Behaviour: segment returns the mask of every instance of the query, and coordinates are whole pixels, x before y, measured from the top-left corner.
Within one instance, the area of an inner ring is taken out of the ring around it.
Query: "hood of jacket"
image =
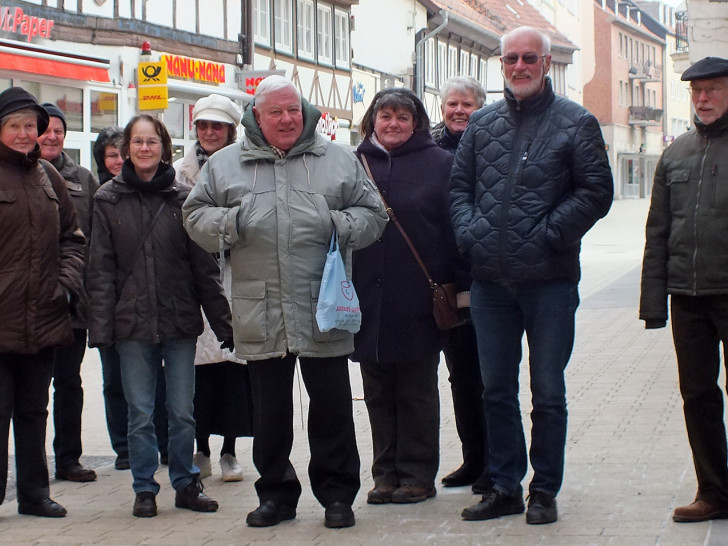
[[[292,157],[307,152],[312,152],[320,155],[325,152],[325,143],[318,142],[316,128],[322,112],[302,98],[303,129],[302,134],[294,145],[288,152],[286,157]],[[263,159],[277,159],[278,157],[269,146],[255,117],[252,106],[245,111],[242,123],[245,129],[245,137],[242,144],[244,160]]]
[[[106,146],[110,144],[113,138],[119,134],[123,134],[123,130],[119,127],[107,127],[101,130],[93,147],[93,154],[97,167],[97,172],[99,183],[103,183],[113,178],[113,176],[108,170],[105,165],[105,156]]]

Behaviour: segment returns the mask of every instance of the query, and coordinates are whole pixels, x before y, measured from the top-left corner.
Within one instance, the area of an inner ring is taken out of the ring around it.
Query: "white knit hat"
[[[240,124],[242,116],[241,110],[233,101],[226,97],[218,94],[211,94],[209,96],[199,99],[194,106],[192,114],[194,123],[199,120],[223,122],[235,126]]]

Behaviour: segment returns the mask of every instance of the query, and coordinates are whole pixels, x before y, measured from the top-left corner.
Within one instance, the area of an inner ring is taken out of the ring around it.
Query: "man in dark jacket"
[[[462,444],[463,463],[459,468],[442,478],[443,487],[460,487],[472,484],[473,492],[483,494],[491,485],[487,469],[487,436],[482,396],[483,392],[475,330],[471,323],[448,331],[443,350],[449,373],[457,432]],[[458,76],[446,80],[440,90],[442,121],[432,129],[431,134],[438,146],[454,154],[471,115],[483,106],[485,101],[485,91],[475,78]]]
[[[452,172],[451,213],[458,247],[472,260],[471,312],[478,339],[489,446],[489,471],[494,484],[479,503],[462,511],[465,520],[482,520],[524,512],[521,482],[526,473],[528,460],[518,398],[518,381],[523,331],[528,339],[532,398],[530,460],[534,473],[530,484],[527,524],[549,523],[557,520],[556,496],[562,484],[567,417],[564,372],[574,344],[574,314],[578,305],[579,257],[581,237],[609,210],[613,195],[612,177],[598,121],[581,106],[554,94],[547,74],[551,63],[549,38],[533,28],[521,27],[501,37],[502,69],[506,87],[504,99],[473,114],[460,142]]]
[[[677,522],[702,521],[728,517],[728,462],[722,393],[717,381],[720,368],[720,343],[728,344],[728,247],[725,242],[728,231],[728,59],[707,56],[686,70],[680,79],[691,82],[692,101],[695,111],[695,129],[680,136],[664,152],[656,169],[649,215],[647,221],[639,317],[648,329],[665,327],[668,315],[667,302],[669,293],[672,316],[672,326],[686,426],[697,476],[698,490],[694,503],[674,509],[673,520]]]
[[[96,480],[96,472],[79,464],[82,452],[81,421],[83,405],[83,393],[80,369],[84,357],[87,337],[84,296],[76,307],[76,313],[72,320],[75,341],[70,346],[55,348],[53,376],[54,396],[53,412],[55,433],[53,444],[55,455],[56,479],[78,482],[87,482]],[[42,159],[50,162],[65,180],[83,233],[88,239],[90,228],[91,203],[98,184],[91,172],[75,163],[63,149],[67,127],[65,115],[55,104],[47,103],[42,105],[50,116],[48,128],[38,139]]]

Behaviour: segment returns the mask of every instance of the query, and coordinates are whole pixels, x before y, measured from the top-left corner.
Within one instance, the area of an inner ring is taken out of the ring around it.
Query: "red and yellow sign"
[[[168,94],[166,65],[162,62],[145,62],[138,65],[138,104],[139,110],[149,110],[166,109],[168,105]]]
[[[225,65],[221,63],[217,63],[174,55],[162,55],[161,59],[166,65],[168,77],[189,79],[207,83],[225,83]]]
[[[8,7],[0,6],[0,30],[18,33],[26,37],[29,43],[36,36],[43,38],[50,38],[50,34],[54,24],[54,20],[28,15],[19,7],[12,9]]]

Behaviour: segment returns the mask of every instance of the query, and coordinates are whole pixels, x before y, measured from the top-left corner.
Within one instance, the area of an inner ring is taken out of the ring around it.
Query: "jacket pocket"
[[[6,190],[0,190],[0,204],[7,203],[13,203],[16,201],[16,197],[14,193],[12,191]]]
[[[670,207],[672,212],[677,213],[681,216],[684,215],[685,206],[689,199],[689,189],[690,171],[687,169],[675,169],[670,171],[666,179],[666,183],[670,192]]]
[[[269,323],[266,294],[266,281],[246,281],[240,284],[233,283],[232,311],[235,330],[235,339],[244,342],[264,342],[268,340]]]
[[[311,308],[312,312],[311,316],[311,320],[313,328],[313,340],[316,342],[329,342],[345,340],[354,335],[346,331],[335,328],[327,332],[321,332],[318,326],[316,318],[316,313],[321,281],[315,281],[310,283],[311,289]]]

